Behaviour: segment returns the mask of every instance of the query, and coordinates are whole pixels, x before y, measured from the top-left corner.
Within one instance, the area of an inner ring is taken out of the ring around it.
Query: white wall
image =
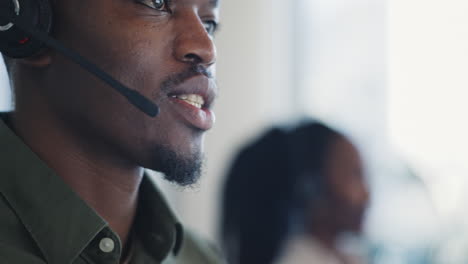
[[[387,33],[386,0],[302,0],[298,12],[299,21],[297,25],[300,29],[297,39],[296,74],[297,84],[300,88],[300,102],[305,112],[312,114],[358,135],[365,140],[368,148],[370,144],[378,146],[386,137],[386,112],[387,66],[386,49]]]
[[[468,103],[468,2],[464,0],[448,0],[444,1],[424,0],[390,0],[389,9],[389,125],[392,141],[420,170],[421,175],[430,187],[443,227],[441,235],[449,252],[445,254],[440,263],[466,263],[468,256],[466,249],[468,245],[467,235],[468,231],[468,215],[466,211],[468,162]],[[457,245],[447,243],[452,239],[457,241]]]
[[[444,174],[443,187],[447,192],[443,195],[444,202],[440,204],[443,211],[455,209],[457,196],[461,195],[460,173],[464,175],[468,172],[467,158],[468,154],[468,121],[466,115],[468,111],[468,42],[468,2],[463,0],[432,1],[416,0],[392,0],[390,18],[390,83],[391,87],[389,91],[391,134],[394,141],[407,155],[434,172]]]

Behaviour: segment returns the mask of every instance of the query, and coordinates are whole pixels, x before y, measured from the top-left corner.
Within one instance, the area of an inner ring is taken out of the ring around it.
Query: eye
[[[139,3],[156,10],[161,11],[168,11],[168,5],[167,1],[169,0],[135,0]]]
[[[211,21],[205,21],[203,22],[205,29],[208,33],[210,35],[214,35],[215,31],[216,32],[218,25],[219,24],[214,21],[210,20]]]

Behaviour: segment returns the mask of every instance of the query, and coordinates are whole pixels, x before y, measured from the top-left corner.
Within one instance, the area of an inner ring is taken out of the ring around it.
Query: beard
[[[190,186],[196,184],[202,175],[204,160],[204,155],[199,151],[194,151],[189,155],[183,156],[185,155],[180,154],[166,146],[158,146],[153,152],[153,158],[154,170],[164,173],[164,179],[170,182],[183,187]]]

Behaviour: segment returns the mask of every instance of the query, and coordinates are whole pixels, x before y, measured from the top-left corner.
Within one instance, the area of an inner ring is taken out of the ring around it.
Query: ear
[[[49,49],[41,51],[39,54],[30,57],[19,59],[17,59],[17,63],[31,67],[39,68],[43,68],[48,66],[50,65],[52,60],[51,53]]]

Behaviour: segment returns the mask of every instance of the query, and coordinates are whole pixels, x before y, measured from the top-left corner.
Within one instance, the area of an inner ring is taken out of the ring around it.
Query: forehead
[[[332,141],[328,151],[328,158],[327,162],[332,168],[339,169],[352,169],[350,168],[360,169],[362,165],[361,157],[359,152],[357,148],[347,139],[342,137],[338,137]]]

